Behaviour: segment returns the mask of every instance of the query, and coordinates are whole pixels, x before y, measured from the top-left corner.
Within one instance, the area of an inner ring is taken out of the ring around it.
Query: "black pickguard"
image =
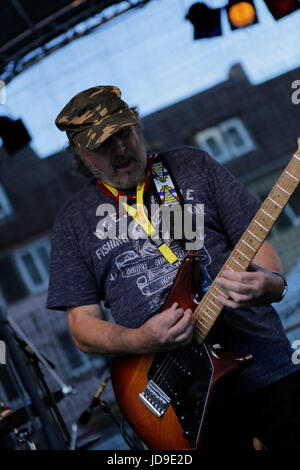
[[[156,355],[147,374],[148,379],[153,381],[171,400],[172,406],[183,430],[183,435],[192,445],[196,444],[205,408],[208,393],[213,372],[213,367],[206,347],[204,343],[200,344],[192,343],[190,346],[183,347],[169,353],[159,354]]]

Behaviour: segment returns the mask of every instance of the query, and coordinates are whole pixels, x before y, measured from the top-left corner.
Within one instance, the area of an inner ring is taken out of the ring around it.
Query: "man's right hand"
[[[69,326],[74,342],[80,350],[86,353],[111,355],[111,356],[127,354],[152,354],[173,349],[189,344],[192,338],[192,313],[191,309],[184,310],[180,308],[178,303],[174,303],[171,307],[154,316],[149,319],[141,326],[137,328],[129,328],[104,320],[99,304],[81,306],[68,308],[68,320]]]
[[[174,349],[180,346],[186,345],[190,343],[192,338],[193,325],[192,320],[192,310],[190,309],[183,310],[176,301],[171,307],[154,316],[149,319],[137,330],[138,336],[138,341],[141,341],[141,349],[146,353],[152,353]]]

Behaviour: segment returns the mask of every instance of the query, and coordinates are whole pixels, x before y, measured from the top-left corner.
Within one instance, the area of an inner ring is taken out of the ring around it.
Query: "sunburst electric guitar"
[[[199,267],[198,258],[188,255],[182,262],[162,310],[170,307],[176,301],[184,309],[191,308],[193,312],[193,340],[189,346],[185,346],[168,353],[149,355],[130,355],[114,359],[112,367],[112,383],[119,406],[132,428],[148,448],[158,450],[195,450],[200,448],[208,410],[216,385],[228,375],[243,369],[251,362],[252,355],[241,355],[224,352],[218,346],[210,345],[207,336],[221,312],[222,304],[215,298],[221,294],[228,297],[227,291],[214,281],[201,300],[197,299],[195,281]],[[270,231],[300,181],[300,137],[297,150],[266,199],[237,244],[218,275],[225,269],[236,271],[245,271]]]

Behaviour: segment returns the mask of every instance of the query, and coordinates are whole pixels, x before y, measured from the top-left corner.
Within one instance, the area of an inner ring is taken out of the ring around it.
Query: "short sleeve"
[[[55,221],[51,242],[51,258],[49,284],[47,300],[47,308],[58,310],[66,310],[67,307],[96,304],[100,302],[100,297],[96,279],[94,274],[83,257],[80,248],[74,228],[68,218],[61,215]]]
[[[208,163],[208,173],[212,191],[213,191],[216,204],[216,208],[223,225],[224,230],[233,246],[237,243],[255,215],[261,205],[260,201],[252,194],[247,189],[243,184],[230,173],[226,168],[222,166],[212,158],[207,155]]]

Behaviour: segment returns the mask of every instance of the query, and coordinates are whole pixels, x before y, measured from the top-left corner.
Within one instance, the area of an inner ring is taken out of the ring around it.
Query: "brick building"
[[[287,163],[297,148],[297,139],[300,135],[300,106],[292,103],[292,83],[300,77],[300,68],[299,68],[256,86],[251,84],[240,65],[236,65],[231,68],[228,80],[207,90],[147,116],[143,120],[149,150],[160,151],[167,148],[188,145],[200,146],[206,150],[217,160],[224,165],[260,199],[264,199]],[[287,273],[292,269],[300,255],[300,192],[298,188],[274,228],[270,238],[282,258]]]

